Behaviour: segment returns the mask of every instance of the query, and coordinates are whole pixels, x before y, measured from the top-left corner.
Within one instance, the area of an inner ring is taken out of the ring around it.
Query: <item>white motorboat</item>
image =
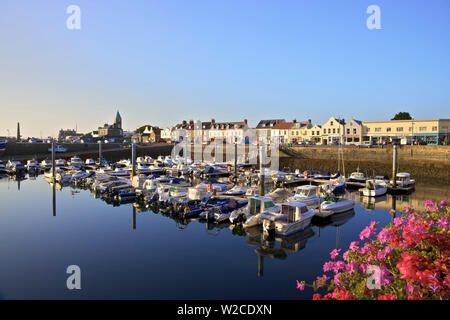
[[[76,156],[75,156],[70,159],[70,166],[74,167],[75,168],[79,168],[83,167],[84,163],[83,163],[82,159]]]
[[[356,203],[352,200],[342,198],[338,198],[334,196],[329,196],[324,199],[324,200],[325,201],[320,204],[320,209],[316,216],[325,217],[326,217],[331,215],[337,213],[345,212],[353,209]]]
[[[248,189],[248,187],[244,186],[239,186],[237,185],[232,188],[231,189],[224,192],[225,195],[231,195],[236,196],[245,195]]]
[[[188,199],[191,200],[196,200],[205,201],[211,197],[213,193],[211,192],[206,191],[208,190],[201,188],[192,187],[188,188]]]
[[[40,167],[38,163],[35,159],[32,159],[27,161],[26,167],[29,173],[30,172],[35,172],[39,170],[40,168]]]
[[[279,210],[280,206],[273,203],[273,199],[266,197],[255,196],[257,197],[249,197],[247,206],[243,207],[232,212],[229,218],[232,223],[236,223],[239,219],[244,221],[243,226],[246,228],[259,225],[263,222],[262,221],[260,215],[266,211],[271,212],[275,212]]]
[[[280,212],[276,213],[264,213],[260,215],[263,221],[263,229],[265,233],[274,230],[276,235],[287,236],[306,229],[310,225],[311,221],[315,214],[314,209],[308,208],[306,204],[302,203],[289,202],[287,203],[282,203]]]
[[[96,164],[94,159],[90,158],[88,158],[87,160],[86,158],[85,165],[90,166],[95,166]]]
[[[358,172],[353,172],[347,180],[347,182],[351,182],[364,183],[368,178],[365,177],[364,173],[357,171]]]
[[[294,196],[288,198],[287,202],[291,203],[303,203],[312,208],[316,208],[318,207],[320,202],[320,198],[318,195],[318,187],[313,185],[304,185],[297,187],[297,188]]]
[[[361,190],[364,196],[369,197],[375,197],[384,195],[387,191],[387,187],[385,183],[381,180],[368,180],[367,179],[365,188],[362,188]]]
[[[67,151],[68,149],[63,147],[60,145],[56,145],[55,148],[55,153],[63,153]],[[50,152],[52,152],[52,147],[51,147],[47,150]]]
[[[401,173],[397,173],[396,178],[396,183],[398,187],[402,187],[405,188],[410,187],[414,187],[415,185],[415,180],[410,178],[410,174],[408,173],[403,172]],[[390,181],[391,184],[393,184],[393,181]]]
[[[55,167],[63,167],[67,165],[67,162],[63,159],[56,159],[55,162]]]
[[[46,170],[50,169],[52,166],[52,162],[49,160],[45,159],[41,161],[40,165],[41,169]]]
[[[9,173],[13,174],[24,173],[25,171],[25,167],[20,161],[16,160],[10,160],[6,163],[5,170]]]
[[[121,177],[126,177],[130,176],[130,174],[131,170],[128,170],[119,168],[115,168],[115,169],[110,171],[109,174],[114,176]]]

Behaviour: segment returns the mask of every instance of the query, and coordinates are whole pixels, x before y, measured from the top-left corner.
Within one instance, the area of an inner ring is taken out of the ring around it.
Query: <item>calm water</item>
[[[61,190],[54,190],[41,176],[34,179],[28,178],[20,182],[6,177],[0,178],[0,299],[242,299],[311,299],[312,293],[311,289],[300,292],[296,290],[296,279],[311,281],[321,274],[323,264],[329,257],[329,252],[336,247],[347,247],[351,241],[357,240],[359,232],[372,220],[379,221],[383,225],[388,224],[393,217],[388,213],[394,203],[391,196],[383,197],[371,203],[364,202],[357,192],[345,194],[357,202],[354,212],[324,223],[320,226],[314,225],[306,231],[284,240],[278,239],[274,242],[264,241],[260,231],[254,229],[249,235],[238,229],[231,230],[229,224],[218,228],[213,225],[194,221],[184,225],[167,216],[133,208],[131,204],[114,207],[97,198],[89,191],[66,187]],[[418,208],[425,199],[449,199],[450,189],[427,188],[418,186],[416,193],[396,199],[395,204],[398,210],[408,204]],[[67,290],[66,285],[66,267],[74,264],[81,267],[81,290]],[[56,199],[56,205],[53,211],[53,192]]]

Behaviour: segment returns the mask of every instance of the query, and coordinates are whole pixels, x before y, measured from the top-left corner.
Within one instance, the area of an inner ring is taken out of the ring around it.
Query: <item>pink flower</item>
[[[305,287],[305,281],[298,282],[300,281],[296,280],[297,282],[297,289],[301,291],[303,291]]]
[[[431,200],[428,200],[424,201],[424,206],[429,207],[430,206],[434,206],[434,202]]]
[[[448,207],[448,201],[446,200],[441,200],[438,205],[439,207],[444,208]]]
[[[333,260],[338,256],[340,251],[342,250],[340,249],[334,249],[334,250],[330,252],[330,256],[332,260],[333,258]]]
[[[437,224],[438,228],[442,229],[446,229],[446,231],[449,227],[450,223],[450,219],[448,218],[442,217],[444,218],[441,218],[437,220]]]
[[[353,251],[359,249],[358,244],[360,242],[356,241],[354,241],[350,243],[349,249]]]
[[[405,285],[405,292],[408,293],[413,293],[414,291],[414,286],[413,286],[408,283]]]
[[[379,241],[380,240],[383,244],[384,243],[388,240],[389,233],[390,233],[388,229],[382,229],[379,233],[377,237]]]
[[[372,229],[368,226],[369,227],[365,227],[361,232],[359,236],[360,238],[360,240],[362,240],[370,238],[370,236],[374,234],[374,230]]]
[[[409,207],[404,207],[404,211],[405,213],[409,213],[410,210]]]

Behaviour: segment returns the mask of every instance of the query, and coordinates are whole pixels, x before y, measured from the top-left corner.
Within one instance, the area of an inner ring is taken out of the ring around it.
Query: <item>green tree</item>
[[[412,117],[409,112],[399,112],[390,120],[412,120]]]

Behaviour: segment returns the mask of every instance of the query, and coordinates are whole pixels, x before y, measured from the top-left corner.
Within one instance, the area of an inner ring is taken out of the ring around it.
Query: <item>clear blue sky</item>
[[[0,5],[0,135],[15,134],[16,124],[20,120],[23,136],[55,135],[58,129],[78,127],[79,131],[88,131],[113,120],[116,109],[120,109],[125,129],[133,129],[142,124],[170,126],[184,119],[248,120],[254,126],[259,119],[278,118],[305,120],[322,123],[332,115],[368,120],[390,119],[397,111],[409,111],[417,118],[450,118],[450,0],[371,1],[347,0],[313,1],[219,0],[169,0],[151,1],[95,0],[49,1],[1,0]],[[381,7],[381,30],[368,30],[366,26],[366,7],[375,3]],[[71,3],[81,7],[81,30],[66,29],[66,9]]]

